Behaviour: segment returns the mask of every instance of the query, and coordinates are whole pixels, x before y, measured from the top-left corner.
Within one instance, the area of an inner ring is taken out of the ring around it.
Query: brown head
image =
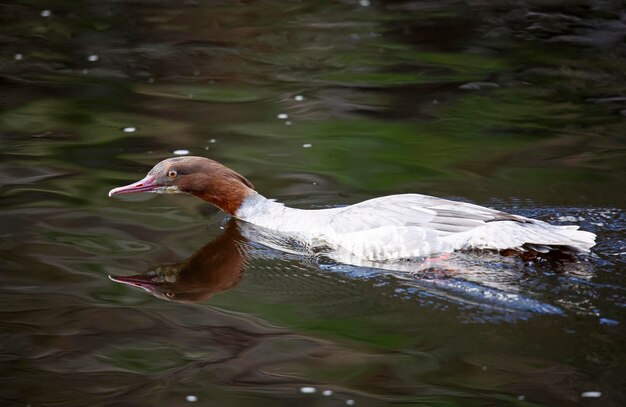
[[[141,192],[164,193],[185,193],[197,196],[211,203],[233,216],[245,198],[255,193],[253,185],[245,178],[234,171],[215,161],[202,157],[187,156],[167,159],[160,162],[149,171],[145,178],[134,183],[113,189],[109,192],[109,196]]]

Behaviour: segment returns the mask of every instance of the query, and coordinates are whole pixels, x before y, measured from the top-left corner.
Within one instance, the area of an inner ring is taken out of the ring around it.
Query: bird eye
[[[168,177],[171,179],[173,179],[177,177],[177,171],[173,170],[170,170],[168,173]]]

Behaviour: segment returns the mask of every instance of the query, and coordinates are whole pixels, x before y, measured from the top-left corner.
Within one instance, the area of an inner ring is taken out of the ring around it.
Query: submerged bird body
[[[215,161],[199,157],[183,157],[164,160],[155,166],[144,179],[128,186],[113,189],[108,195],[136,192],[188,193],[204,199],[237,218],[263,228],[283,234],[311,248],[325,247],[371,261],[394,261],[456,251],[477,249],[502,251],[511,249],[522,253],[530,250],[541,253],[557,250],[586,252],[594,245],[595,234],[578,230],[578,226],[558,226],[476,205],[417,194],[394,195],[376,198],[345,207],[308,210],[291,208],[258,194],[250,182],[240,175]]]

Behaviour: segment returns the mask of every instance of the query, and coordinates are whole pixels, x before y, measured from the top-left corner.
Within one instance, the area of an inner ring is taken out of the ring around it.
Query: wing
[[[418,194],[405,194],[381,197],[362,202],[345,208],[335,209],[335,213],[330,223],[333,230],[338,233],[347,233],[374,229],[391,226],[402,227],[418,227],[430,230],[442,235],[464,232],[494,221],[512,221],[522,223],[533,223],[533,220],[484,207],[467,203],[454,201]]]

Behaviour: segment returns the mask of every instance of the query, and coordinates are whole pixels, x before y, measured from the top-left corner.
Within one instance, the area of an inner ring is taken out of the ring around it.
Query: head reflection
[[[236,222],[232,219],[228,224],[226,230],[215,239],[198,250],[189,258],[182,262],[170,265],[163,265],[150,269],[147,273],[130,276],[109,276],[112,281],[130,285],[144,289],[156,297],[172,301],[192,303],[201,302],[206,300],[215,294],[228,290],[236,286],[241,278],[246,261],[246,240],[241,234]]]

